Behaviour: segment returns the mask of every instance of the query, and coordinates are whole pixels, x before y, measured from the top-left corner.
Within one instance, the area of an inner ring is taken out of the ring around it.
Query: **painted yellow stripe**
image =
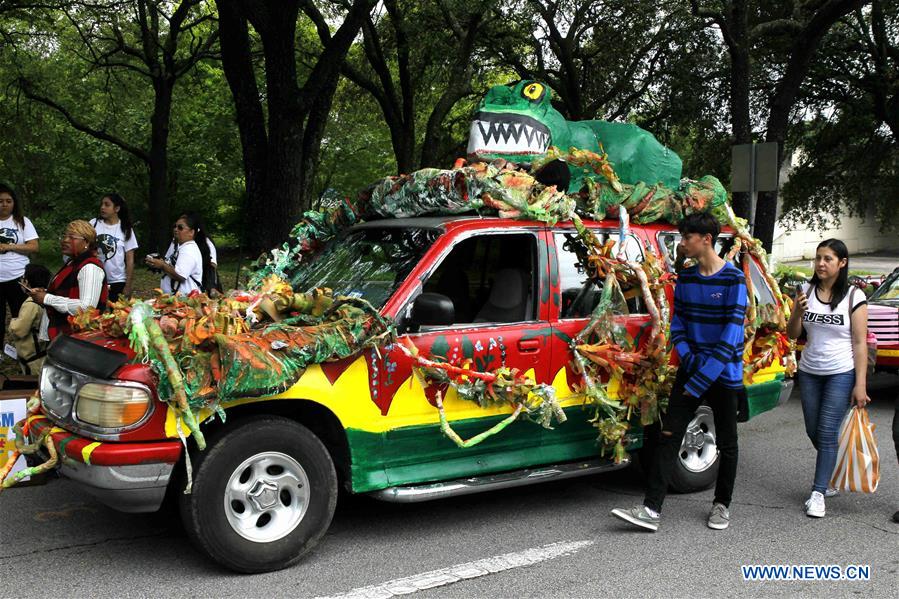
[[[369,387],[369,372],[366,360],[360,355],[332,385],[319,365],[311,365],[294,385],[285,392],[274,396],[236,400],[222,405],[226,409],[235,406],[264,401],[300,399],[316,402],[332,411],[344,427],[372,433],[380,433],[402,427],[438,424],[439,413],[426,399],[424,391],[418,380],[413,376],[400,385],[390,404],[388,413],[384,416],[372,399]],[[512,410],[511,406],[499,405],[482,408],[473,402],[459,398],[451,388],[443,399],[444,406],[451,420],[480,418],[509,414]],[[552,385],[555,389],[557,399],[562,407],[581,405],[585,397],[569,387],[564,367],[553,376]],[[756,374],[752,383],[768,382],[784,369],[778,362]],[[176,411],[168,407],[165,426],[166,437],[178,438]],[[618,381],[614,379],[610,382],[607,392],[611,400],[618,397]],[[198,413],[198,420],[202,422],[214,413],[205,408]],[[533,380],[535,374],[532,368],[524,375]],[[182,424],[183,434],[189,435],[187,427]]]
[[[85,464],[90,465],[90,457],[94,450],[102,444],[99,442],[94,442],[89,444],[82,449],[82,457]]]
[[[899,357],[899,350],[880,350],[876,351],[878,356],[889,357]]]

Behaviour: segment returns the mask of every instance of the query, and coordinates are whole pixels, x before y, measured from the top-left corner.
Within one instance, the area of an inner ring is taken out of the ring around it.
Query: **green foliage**
[[[801,148],[797,165],[784,189],[784,208],[786,221],[802,221],[823,229],[844,215],[865,216],[872,210],[882,231],[899,228],[899,215],[894,206],[899,193],[899,4],[875,0],[869,10],[857,11],[835,26],[826,40],[821,59],[813,65],[810,80],[804,91],[803,104],[811,116],[795,127],[792,136],[793,146]]]
[[[413,133],[415,166],[448,167],[465,152],[472,113],[486,89],[525,77],[544,80],[556,89],[555,105],[569,118],[606,118],[635,122],[682,156],[686,177],[708,173],[729,180],[731,134],[729,59],[719,31],[689,14],[689,3],[612,0],[394,1],[402,36],[383,2],[373,12],[371,33],[383,52],[387,73],[379,73],[365,53],[361,34],[348,54],[347,64],[385,90],[383,75],[390,75],[397,108],[411,111],[400,120]],[[82,121],[139,147],[148,148],[154,92],[148,79],[130,68],[95,68],[74,23],[84,28],[103,14],[102,32],[116,23],[129,44],[139,44],[140,33],[131,0],[69,3],[64,9],[0,10],[0,122],[6,134],[0,138],[0,176],[20,190],[27,215],[36,223],[47,257],[59,253],[55,238],[68,220],[95,216],[100,195],[113,189],[125,196],[133,210],[139,240],[147,240],[149,221],[149,177],[144,162],[116,146],[75,130],[59,113],[25,98],[16,84],[22,76]],[[896,47],[899,43],[899,4],[872,0],[872,6],[849,16],[828,33],[806,81],[788,145],[802,148],[799,163],[784,190],[785,219],[817,224],[844,214],[866,214],[872,207],[883,228],[899,226],[899,215],[892,205],[899,194],[899,154],[894,123],[898,120]],[[192,208],[204,214],[219,246],[238,246],[248,221],[258,216],[243,204],[246,196],[242,150],[235,121],[233,100],[220,63],[209,56],[180,78],[175,86],[169,134],[169,193],[172,213]],[[397,168],[397,155],[383,107],[371,93],[345,77],[339,82],[320,149],[313,196],[330,189],[349,195]],[[763,35],[751,46],[753,130],[761,130],[768,96],[782,72],[790,35]],[[296,26],[298,79],[306,80],[322,46],[312,22],[302,17]],[[441,120],[426,164],[420,164],[428,121],[444,94],[458,83],[467,83]],[[793,17],[783,3],[751,3],[749,27]],[[458,56],[465,56],[459,34],[475,23],[477,34],[464,72],[458,70]],[[317,3],[331,24],[337,22],[346,9],[336,3]],[[202,38],[217,30],[214,19],[201,23],[193,33]],[[255,65],[264,109],[266,90],[263,64]],[[407,107],[400,91],[406,76],[412,102]],[[211,0],[195,10],[216,14]],[[182,58],[190,49],[187,42],[177,50]],[[405,35],[406,57],[400,60]]]

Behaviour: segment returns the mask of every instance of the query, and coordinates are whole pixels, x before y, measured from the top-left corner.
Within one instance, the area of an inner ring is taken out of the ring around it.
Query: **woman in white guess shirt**
[[[797,376],[800,388],[806,431],[817,451],[816,465],[812,493],[805,505],[807,516],[822,518],[825,514],[824,498],[837,492],[827,487],[836,463],[839,428],[846,412],[853,403],[863,408],[870,400],[866,392],[867,345],[867,307],[864,293],[848,283],[848,249],[842,241],[830,238],[820,243],[816,251],[815,272],[810,283],[799,289],[787,329],[789,336],[795,340],[805,329],[807,341],[800,360]]]

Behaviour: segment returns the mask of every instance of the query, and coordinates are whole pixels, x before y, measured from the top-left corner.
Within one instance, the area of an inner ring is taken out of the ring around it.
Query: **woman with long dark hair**
[[[809,284],[799,288],[787,329],[789,336],[795,340],[805,329],[807,341],[802,353],[797,373],[806,431],[817,452],[816,465],[811,495],[805,504],[806,514],[811,517],[823,517],[825,513],[825,498],[837,494],[828,485],[836,463],[839,430],[843,417],[853,403],[863,408],[870,400],[866,392],[867,350],[867,304],[865,294],[848,282],[849,254],[846,245],[838,239],[827,239],[819,244],[816,251],[814,274]]]
[[[217,249],[201,216],[196,211],[186,211],[180,216],[188,222],[194,223],[205,239],[205,247],[208,254],[203,253],[204,259],[204,278],[201,282],[201,290],[207,293],[211,293],[213,289],[221,292],[222,290],[217,273]],[[178,245],[176,239],[173,239],[166,251],[165,256],[165,261],[174,264],[173,256],[177,257],[176,253]]]
[[[22,207],[15,191],[7,185],[0,183],[0,348],[5,346],[5,323],[7,306],[12,318],[18,317],[20,307],[27,297],[19,282],[29,262],[29,255],[37,252],[39,248],[38,235],[31,221],[23,215]]]
[[[90,221],[97,233],[98,255],[103,264],[109,287],[109,301],[115,302],[121,293],[127,297],[131,295],[132,289],[135,250],[139,247],[132,228],[132,220],[127,204],[122,196],[116,193],[109,193],[100,198],[99,217]]]
[[[188,213],[180,216],[173,227],[174,251],[164,259],[156,258],[148,256],[145,261],[151,267],[162,271],[161,288],[166,293],[187,295],[196,290],[203,291],[204,269],[208,268],[210,257],[206,236],[199,219]]]

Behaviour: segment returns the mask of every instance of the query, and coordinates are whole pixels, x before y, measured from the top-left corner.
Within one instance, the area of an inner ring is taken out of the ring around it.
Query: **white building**
[[[865,217],[841,217],[839,224],[832,221],[829,228],[822,230],[813,229],[802,223],[788,229],[778,220],[775,227],[771,256],[773,263],[813,258],[818,244],[824,239],[837,238],[845,242],[851,255],[875,252],[881,250],[899,250],[899,233],[895,231],[881,232],[872,207]],[[780,174],[781,185],[788,180],[790,172],[798,162],[798,151],[793,154],[792,160],[783,167]],[[777,212],[779,219],[782,209],[780,199]],[[899,200],[896,207],[899,209]]]

